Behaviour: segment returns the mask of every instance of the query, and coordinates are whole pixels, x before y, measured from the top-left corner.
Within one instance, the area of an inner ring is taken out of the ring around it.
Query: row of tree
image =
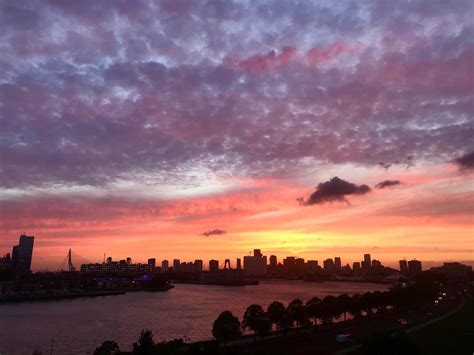
[[[227,340],[237,338],[246,330],[252,330],[254,334],[263,336],[273,329],[285,331],[290,328],[294,327],[298,328],[311,325],[328,324],[342,317],[346,322],[348,314],[355,318],[363,316],[371,317],[373,313],[384,313],[390,308],[397,310],[404,310],[424,303],[436,297],[439,291],[437,284],[434,280],[420,281],[404,287],[396,287],[384,292],[378,291],[351,295],[343,294],[336,297],[329,295],[322,299],[315,297],[305,303],[299,299],[292,300],[286,308],[281,302],[275,301],[270,304],[265,311],[262,306],[256,304],[250,305],[246,310],[243,316],[242,322],[229,311],[222,312],[213,324],[213,336],[219,340]]]

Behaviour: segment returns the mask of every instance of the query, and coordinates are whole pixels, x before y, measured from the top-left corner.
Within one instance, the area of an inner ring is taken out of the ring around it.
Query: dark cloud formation
[[[455,161],[458,165],[461,170],[470,170],[474,169],[474,151],[472,151],[472,152],[464,154],[464,155],[456,159]]]
[[[383,189],[389,187],[396,186],[401,184],[401,181],[397,180],[384,180],[375,185],[375,188]]]
[[[215,229],[211,230],[204,232],[201,234],[200,235],[207,237],[209,237],[215,235],[221,235],[226,234],[226,231],[219,229]]]
[[[305,203],[307,205],[321,204],[329,202],[337,202],[337,201],[350,203],[346,200],[346,196],[351,195],[362,195],[367,193],[371,191],[370,187],[364,184],[362,185],[357,185],[337,177],[333,177],[332,179],[326,182],[318,184],[316,191],[312,193]]]
[[[362,1],[337,3],[318,1],[272,1],[266,2],[210,1],[0,1],[0,187],[9,188],[62,184],[100,186],[118,181],[149,178],[154,181],[187,180],[190,170],[200,167],[227,176],[286,176],[310,161],[372,165],[376,162],[393,162],[401,157],[414,155],[417,160],[450,160],[466,149],[472,150],[474,102],[473,88],[474,32],[471,0],[439,1],[428,6],[424,1]]]

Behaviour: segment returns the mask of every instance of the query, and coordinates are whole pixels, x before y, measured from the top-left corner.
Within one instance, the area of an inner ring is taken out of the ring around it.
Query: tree
[[[339,312],[343,313],[344,317],[344,321],[347,321],[347,311],[348,313],[351,306],[351,298],[349,295],[345,294],[340,294],[336,299],[336,308],[337,308]]]
[[[331,324],[333,322],[333,318],[339,316],[341,312],[337,309],[336,302],[336,297],[335,297],[331,295],[327,295],[322,301],[322,307],[321,305],[322,312],[321,312],[323,322]]]
[[[286,308],[285,307],[281,302],[275,301],[268,306],[267,310],[267,314],[271,323],[275,325],[277,329],[281,329],[281,322],[286,312]]]
[[[309,318],[313,320],[314,325],[318,324],[317,323],[317,319],[321,317],[321,300],[317,297],[313,297],[312,299],[307,302],[305,306],[306,310],[306,313]]]
[[[351,296],[351,299],[349,309],[349,313],[355,318],[360,318],[362,309],[361,296],[360,294],[355,294]]]
[[[255,304],[249,306],[246,310],[243,317],[242,326],[251,330],[254,331],[255,335],[264,335],[271,330],[271,324],[270,320],[265,312],[261,306]]]
[[[114,355],[119,353],[120,351],[118,344],[114,341],[104,341],[100,347],[96,348],[93,354],[94,355]]]
[[[363,294],[361,298],[362,309],[366,311],[368,317],[370,318],[372,313],[372,310],[374,307],[375,300],[373,295],[371,292],[367,292]]]
[[[307,319],[303,302],[299,299],[295,299],[288,305],[287,310],[291,316],[292,320],[297,323],[296,324],[298,328],[306,323],[307,323]]]
[[[148,355],[153,354],[155,345],[153,338],[153,334],[151,330],[145,329],[144,328],[141,332],[137,342],[133,344],[133,354],[142,355]]]
[[[236,317],[229,311],[223,311],[214,322],[212,332],[214,337],[219,340],[227,340],[236,338],[241,335],[241,326],[240,322],[237,317]]]

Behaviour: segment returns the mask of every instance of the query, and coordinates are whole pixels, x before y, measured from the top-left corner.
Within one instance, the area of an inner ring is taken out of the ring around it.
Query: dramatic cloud
[[[457,163],[461,170],[470,170],[474,169],[474,151],[471,152],[466,154],[456,159],[455,162]]]
[[[467,174],[451,174],[452,165],[439,172],[432,168],[454,161],[464,170],[472,168],[472,154],[457,160],[464,153],[474,151],[474,70],[474,25],[472,21],[472,0],[434,1],[329,1],[325,0],[263,1],[212,0],[208,1],[141,0],[25,1],[0,0],[0,230],[5,247],[12,244],[23,230],[61,244],[60,255],[67,253],[67,237],[79,245],[82,239],[117,237],[117,254],[135,243],[136,253],[143,253],[144,239],[160,253],[167,247],[193,254],[193,235],[217,225],[232,231],[226,238],[201,238],[197,244],[214,258],[219,244],[219,255],[240,249],[286,242],[288,254],[297,255],[303,229],[309,236],[317,232],[329,244],[336,228],[348,228],[340,233],[348,236],[361,219],[356,215],[349,224],[333,223],[331,227],[315,228],[314,209],[295,209],[293,196],[307,196],[307,185],[336,175],[374,184],[391,176],[407,182],[399,192],[418,200],[418,188],[427,184],[440,198],[472,187]],[[371,189],[336,178],[321,184],[303,205],[352,200],[356,194],[366,193]],[[318,211],[334,222],[338,214],[355,214],[393,202],[374,192],[365,205],[347,209],[326,205]],[[464,235],[443,219],[442,228],[465,243]],[[365,222],[359,236],[384,234],[387,227],[368,232]],[[87,253],[103,255],[103,245],[98,242],[90,247]],[[416,237],[433,234],[431,229],[413,232]],[[445,190],[440,191],[439,175],[444,177]],[[386,242],[377,240],[366,245],[378,245]]]
[[[215,235],[221,235],[226,234],[226,231],[219,229],[213,229],[215,230],[211,230],[204,232],[201,234],[200,235],[207,237]]]
[[[351,195],[362,195],[367,193],[371,190],[369,186],[365,185],[357,185],[344,180],[337,177],[333,177],[332,179],[326,182],[318,184],[316,191],[312,193],[305,203],[307,205],[322,204],[328,202],[340,201],[348,203],[346,196]]]
[[[416,1],[391,4],[366,2],[335,4],[321,1],[256,3],[235,1],[187,2],[164,1],[42,2],[0,1],[0,160],[0,188],[16,188],[89,185],[101,188],[112,183],[128,181],[193,183],[194,172],[211,171],[222,177],[287,177],[312,163],[373,165],[382,161],[387,166],[401,157],[415,156],[417,162],[453,159],[466,149],[472,149],[474,102],[473,92],[474,28],[471,18],[471,1],[440,2],[435,7]]]
[[[400,185],[402,183],[398,180],[384,180],[375,185],[375,188],[383,189],[389,187]]]

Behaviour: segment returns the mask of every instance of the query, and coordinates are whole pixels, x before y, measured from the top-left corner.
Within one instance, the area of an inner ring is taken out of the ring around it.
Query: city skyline
[[[163,272],[171,268],[175,271],[181,267],[199,264],[198,271],[229,268],[234,269],[249,269],[254,267],[253,262],[246,262],[247,257],[251,259],[257,256],[261,256],[264,268],[271,266],[284,265],[286,260],[290,259],[297,260],[301,260],[306,264],[313,264],[317,267],[328,270],[335,267],[339,270],[344,267],[348,267],[352,270],[356,270],[356,267],[364,269],[368,264],[370,268],[374,262],[381,266],[398,269],[401,274],[406,274],[412,262],[420,263],[420,269],[422,261],[427,268],[440,266],[446,263],[464,263],[471,267],[474,265],[474,261],[468,260],[445,260],[438,262],[420,260],[415,257],[411,259],[403,258],[383,264],[377,259],[372,259],[372,254],[368,253],[363,254],[363,260],[344,260],[339,256],[324,256],[319,259],[304,258],[296,255],[288,255],[284,256],[272,254],[268,254],[264,255],[260,249],[254,249],[246,254],[240,255],[233,259],[229,258],[225,256],[208,259],[182,259],[176,256],[169,258],[158,258],[151,256],[144,260],[139,260],[138,265],[148,265],[153,264],[153,269],[156,268]],[[80,266],[87,264],[93,265],[110,264],[132,264],[132,259],[135,263],[136,260],[130,256],[118,261],[113,260],[113,256],[108,255],[104,252],[102,262],[98,260],[93,261],[86,259],[80,255],[73,254],[70,248],[65,259],[63,259],[59,268],[55,268],[35,269],[31,268],[33,256],[33,244],[34,236],[28,236],[23,233],[19,239],[19,244],[12,247],[12,252],[0,253],[0,268],[3,262],[7,268],[10,264],[13,268],[17,268],[15,260],[19,260],[18,255],[19,247],[29,240],[26,255],[26,261],[21,261],[26,265],[21,267],[24,272],[30,270],[34,272],[47,270],[52,271],[64,270],[66,261],[75,272],[76,268],[72,265],[77,263],[77,258]],[[330,261],[330,265],[326,264]]]
[[[328,254],[352,261],[368,251],[393,264],[403,257],[437,262],[450,261],[473,262],[474,249],[472,242],[474,201],[473,180],[474,163],[473,126],[474,96],[472,2],[460,0],[429,5],[413,2],[330,2],[326,1],[253,3],[247,1],[203,2],[182,1],[104,2],[3,2],[0,17],[0,110],[0,250],[6,250],[22,231],[36,235],[33,270],[49,269],[60,263],[70,248],[90,260],[101,260],[102,255],[130,255],[144,262],[149,256],[212,259],[223,254],[232,260],[257,246],[271,254],[290,255],[322,260]]]

